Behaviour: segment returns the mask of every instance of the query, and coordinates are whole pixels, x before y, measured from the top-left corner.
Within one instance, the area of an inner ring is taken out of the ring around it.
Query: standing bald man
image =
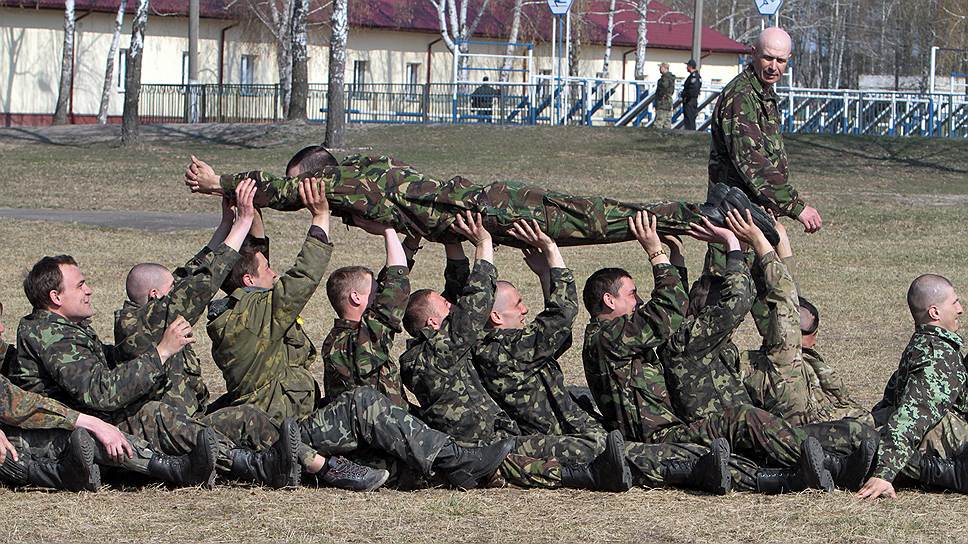
[[[791,37],[778,26],[763,30],[753,46],[753,61],[723,89],[714,111],[711,129],[712,136],[708,169],[710,188],[720,182],[743,189],[753,202],[773,211],[777,217],[788,216],[802,223],[806,232],[814,233],[821,228],[822,222],[818,210],[804,203],[788,180],[788,161],[781,135],[781,119],[774,87],[786,70],[792,49]],[[711,244],[707,253],[706,270],[722,277],[725,267],[726,258],[724,248]]]

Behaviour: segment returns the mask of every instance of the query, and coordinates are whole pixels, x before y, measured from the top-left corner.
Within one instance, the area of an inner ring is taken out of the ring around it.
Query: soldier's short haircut
[[[347,296],[352,289],[359,289],[363,287],[365,282],[371,282],[374,277],[372,270],[364,266],[349,266],[340,268],[332,272],[326,283],[326,288],[327,296],[334,310],[339,314],[343,311]]]
[[[26,297],[34,309],[47,309],[51,307],[50,291],[64,291],[63,275],[60,269],[60,265],[72,265],[77,266],[75,259],[69,255],[59,255],[55,256],[46,256],[35,263],[24,279],[23,286]]]
[[[819,328],[820,320],[819,312],[815,306],[803,297],[799,297],[800,328],[803,335],[810,335],[816,333]]]
[[[427,319],[433,315],[434,311],[430,303],[430,298],[434,291],[430,289],[421,289],[412,293],[409,298],[403,321],[403,326],[410,336],[416,337],[421,329],[425,326]]]
[[[324,168],[328,166],[338,166],[339,162],[336,158],[329,150],[322,146],[318,145],[306,147],[298,151],[289,161],[286,168],[287,173],[294,168],[298,168],[300,176],[321,171]]]
[[[253,275],[257,274],[259,262],[256,255],[263,252],[258,243],[250,243],[247,239],[241,247],[239,251],[241,257],[235,264],[223,283],[222,288],[226,293],[231,294],[235,289],[244,287],[243,278],[246,274]]]
[[[129,300],[137,304],[146,304],[149,290],[161,288],[166,281],[171,272],[167,268],[162,265],[155,263],[140,263],[131,268],[126,278],[125,287],[127,296]]]
[[[688,295],[688,300],[686,310],[686,315],[694,316],[699,314],[708,304],[709,300],[716,301],[721,298],[722,284],[722,279],[710,274],[703,274],[691,285]]]
[[[496,280],[495,285],[496,285],[495,292],[494,303],[492,306],[492,310],[497,305],[498,297],[501,295],[502,291],[506,291],[510,289],[516,289],[515,285],[511,282],[506,280]]]
[[[907,302],[913,318],[918,324],[928,322],[931,318],[926,314],[931,306],[941,304],[948,295],[953,286],[947,278],[934,274],[923,274],[915,279],[911,284],[907,293]]]
[[[603,298],[604,294],[608,293],[612,295],[617,295],[620,287],[620,281],[623,277],[631,279],[631,275],[626,270],[619,268],[603,268],[592,274],[585,283],[582,296],[584,305],[589,314],[593,317],[607,312],[608,310],[604,303]]]

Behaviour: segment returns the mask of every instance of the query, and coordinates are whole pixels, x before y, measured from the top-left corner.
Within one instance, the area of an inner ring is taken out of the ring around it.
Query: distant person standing
[[[698,98],[701,90],[702,84],[701,76],[697,67],[697,63],[695,59],[690,59],[686,64],[689,74],[683,86],[680,96],[683,106],[684,128],[688,130],[696,130],[696,119],[698,112]]]
[[[655,96],[655,118],[654,127],[662,129],[667,129],[671,128],[671,122],[673,99],[674,94],[676,77],[669,70],[669,64],[664,62],[659,65],[659,71],[661,75],[657,85]]]
[[[488,84],[489,79],[486,75],[483,79],[483,84],[473,91],[471,95],[471,103],[473,111],[479,122],[491,122],[492,118],[493,104],[494,98],[498,95],[498,91],[492,86]]]

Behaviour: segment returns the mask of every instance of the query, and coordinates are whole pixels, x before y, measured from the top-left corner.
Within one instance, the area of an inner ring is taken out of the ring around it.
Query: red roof
[[[429,0],[349,0],[350,25],[359,28],[387,29],[435,34],[439,34],[438,18],[436,10]],[[672,10],[659,1],[649,1],[647,35],[649,48],[692,50],[692,19],[686,14]],[[550,42],[553,19],[546,2],[524,5],[519,42]],[[474,37],[506,40],[511,23],[513,0],[490,0],[487,11],[482,17]],[[635,0],[617,0],[613,41],[613,47],[635,47],[638,15],[635,9]],[[609,0],[590,0],[586,2],[587,13],[583,38],[585,43],[605,44]],[[702,27],[702,51],[747,54],[750,48],[708,27]],[[236,19],[240,2],[234,2],[231,7],[226,7],[226,0],[200,0],[200,15],[205,18]],[[150,13],[162,15],[187,15],[188,0],[151,0]],[[0,0],[0,6],[36,9],[64,9],[64,0]],[[77,16],[87,11],[104,12],[116,12],[118,0],[75,0]],[[471,0],[468,19],[473,19],[481,0]],[[137,6],[137,0],[127,0],[126,11],[132,14]],[[313,15],[313,20],[323,20],[328,16],[317,10]]]

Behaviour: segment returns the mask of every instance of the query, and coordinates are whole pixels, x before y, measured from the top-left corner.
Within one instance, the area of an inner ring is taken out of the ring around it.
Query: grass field
[[[637,490],[621,495],[566,491],[487,490],[462,493],[440,490],[405,493],[385,490],[367,495],[324,490],[272,491],[220,485],[215,491],[150,489],[77,494],[0,490],[0,536],[9,541],[254,541],[337,542],[527,541],[754,542],[933,542],[968,541],[967,497],[905,490],[897,500],[861,503],[844,492],[768,497],[741,493],[722,498],[660,490]],[[803,291],[822,311],[821,350],[840,372],[856,399],[868,406],[876,402],[912,329],[903,298],[910,280],[924,271],[945,274],[958,286],[968,286],[968,143],[941,140],[799,137],[786,139],[794,183],[825,218],[822,232],[808,237],[790,223]],[[0,207],[217,213],[217,199],[188,194],[180,180],[189,153],[207,160],[221,173],[264,168],[279,173],[293,150],[321,139],[322,127],[214,126],[192,133],[184,127],[149,127],[145,143],[134,149],[116,147],[114,128],[78,127],[35,130],[0,129],[0,160],[7,174],[0,181]],[[634,201],[673,199],[702,200],[705,188],[708,135],[622,129],[382,126],[350,129],[348,152],[392,154],[439,178],[460,175],[481,182],[514,179],[581,194],[601,194]],[[11,341],[18,317],[28,311],[20,282],[28,267],[43,254],[73,253],[94,286],[95,328],[110,342],[112,313],[123,301],[123,278],[132,263],[148,260],[174,266],[188,259],[210,236],[206,231],[153,232],[1,219],[0,296]],[[579,281],[601,266],[624,266],[648,289],[647,261],[636,243],[563,250]],[[293,259],[308,226],[308,213],[266,213],[275,269],[283,270]],[[357,263],[377,268],[382,264],[382,242],[373,236],[334,227],[336,250],[331,268]],[[502,276],[518,284],[531,308],[540,307],[540,291],[514,250],[501,247],[496,258]],[[443,250],[430,245],[419,254],[413,287],[440,287]],[[332,323],[333,313],[321,292],[302,314],[317,346]],[[201,329],[197,348],[213,395],[225,390]],[[577,345],[561,361],[569,382],[584,382]],[[741,347],[755,347],[755,330],[746,322],[738,335]],[[691,242],[687,256],[695,271],[701,266],[702,247]],[[579,340],[588,315],[582,312],[574,327]]]

